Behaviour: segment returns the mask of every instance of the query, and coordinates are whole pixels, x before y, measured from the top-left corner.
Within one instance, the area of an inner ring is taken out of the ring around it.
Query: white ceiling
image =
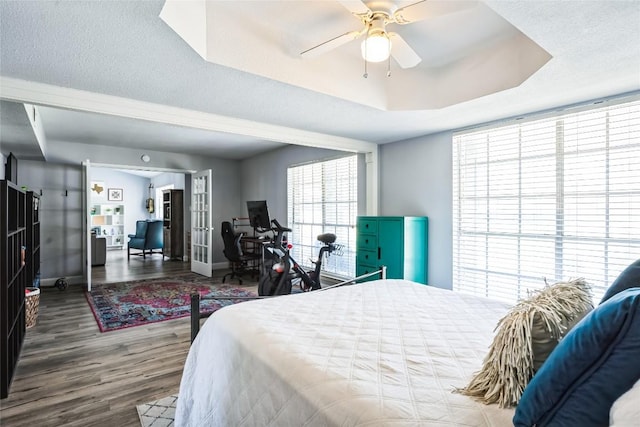
[[[4,0],[0,2],[0,74],[3,80],[37,82],[55,87],[111,96],[151,105],[176,107],[183,111],[245,120],[246,126],[234,127],[233,134],[124,117],[46,107],[39,110],[50,151],[55,151],[57,141],[78,142],[241,159],[282,145],[272,133],[258,131],[265,124],[327,135],[327,140],[339,137],[381,144],[623,93],[640,90],[640,1],[484,1],[481,6],[509,23],[551,55],[551,60],[524,82],[512,88],[442,108],[390,111],[350,101],[334,93],[345,84],[375,94],[379,85],[386,85],[385,77],[376,77],[371,69],[369,78],[363,80],[355,59],[353,71],[345,65],[348,50],[323,55],[311,73],[321,89],[311,90],[226,65],[206,62],[159,17],[164,1],[81,1],[68,2]],[[304,22],[292,28],[281,27],[280,37],[269,38],[270,49],[295,56],[298,46],[335,34],[337,22],[354,19],[330,0],[318,2],[282,2],[244,2],[235,10],[232,2],[223,2],[218,9],[225,26],[248,28],[257,33],[269,22]],[[435,67],[470,54],[464,44],[474,29],[491,33],[491,24],[455,25],[446,20],[412,24],[396,30],[422,54],[424,67]],[[0,139],[2,152],[27,144],[20,130],[29,130],[14,104],[5,102],[0,103]],[[238,62],[270,61],[269,51],[229,34],[218,41],[224,53]],[[417,97],[453,93],[460,88],[443,84],[410,86]],[[0,86],[0,98],[12,101],[28,101],[29,93],[10,94]],[[402,85],[404,70],[392,68],[392,82]],[[471,72],[465,85],[482,85],[484,80]],[[514,66],[528,57],[514,58]],[[285,12],[288,20],[279,18]]]
[[[178,146],[181,153],[196,155],[206,152],[212,145],[221,153],[221,157],[240,159],[282,146],[282,144],[234,134],[209,131],[160,123],[152,123],[130,118],[67,110],[40,106],[39,111],[43,122],[43,126],[47,131],[47,140],[107,145],[117,147],[134,147],[144,150],[171,152]]]
[[[383,110],[424,110],[444,107],[514,87],[522,83],[551,59],[548,53],[489,7],[476,1],[427,0],[418,3],[414,0],[364,0],[371,11],[387,13],[398,6],[407,10],[423,9],[430,17],[406,25],[387,23],[386,30],[400,35],[422,60],[417,66],[403,69],[393,60],[367,64],[367,78],[363,78],[364,64],[360,51],[362,37],[319,55],[301,56],[301,52],[343,34],[361,30],[364,25],[360,17],[354,15],[338,1],[259,2],[220,2],[168,0],[160,15],[200,56],[211,62]],[[243,26],[236,23],[251,16],[262,17],[257,21]],[[251,46],[251,55],[238,55],[237,46]],[[392,59],[397,46],[392,37]],[[363,5],[359,0],[348,2],[350,9],[352,4]],[[387,78],[387,67],[392,75]]]

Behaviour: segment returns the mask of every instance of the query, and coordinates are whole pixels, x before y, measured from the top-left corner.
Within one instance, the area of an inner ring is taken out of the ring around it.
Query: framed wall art
[[[111,201],[123,201],[123,189],[113,188],[109,188],[108,191],[108,200]]]

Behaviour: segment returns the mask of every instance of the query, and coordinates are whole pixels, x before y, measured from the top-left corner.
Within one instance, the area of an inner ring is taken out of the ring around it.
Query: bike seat
[[[335,234],[331,233],[325,233],[317,236],[317,240],[325,244],[330,244],[335,242],[337,238]]]

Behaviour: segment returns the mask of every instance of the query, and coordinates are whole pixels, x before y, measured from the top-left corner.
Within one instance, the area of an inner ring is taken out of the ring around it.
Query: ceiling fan
[[[362,21],[363,26],[360,30],[350,31],[306,50],[300,54],[304,57],[316,57],[354,40],[366,35],[361,45],[362,56],[365,62],[382,62],[392,56],[403,69],[414,67],[420,63],[421,59],[418,55],[400,35],[386,30],[388,24],[406,25],[426,19],[460,11],[475,6],[475,1],[470,2],[421,0],[401,8],[392,0],[338,0],[345,8]]]

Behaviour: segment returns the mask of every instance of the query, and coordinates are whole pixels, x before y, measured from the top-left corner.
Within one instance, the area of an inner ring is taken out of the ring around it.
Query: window
[[[310,259],[316,260],[322,244],[315,239],[320,233],[335,233],[337,237],[336,243],[345,246],[342,255],[333,254],[323,262],[323,270],[342,277],[355,277],[355,228],[357,213],[357,155],[288,168],[288,226],[293,230],[289,238],[293,244],[292,255],[299,263],[311,267]]]
[[[527,296],[528,291],[543,287],[545,278],[548,282],[584,277],[593,287],[595,303],[599,301],[609,285],[626,266],[640,257],[640,100],[624,103],[461,133],[454,135],[453,148],[453,290],[514,302]]]

